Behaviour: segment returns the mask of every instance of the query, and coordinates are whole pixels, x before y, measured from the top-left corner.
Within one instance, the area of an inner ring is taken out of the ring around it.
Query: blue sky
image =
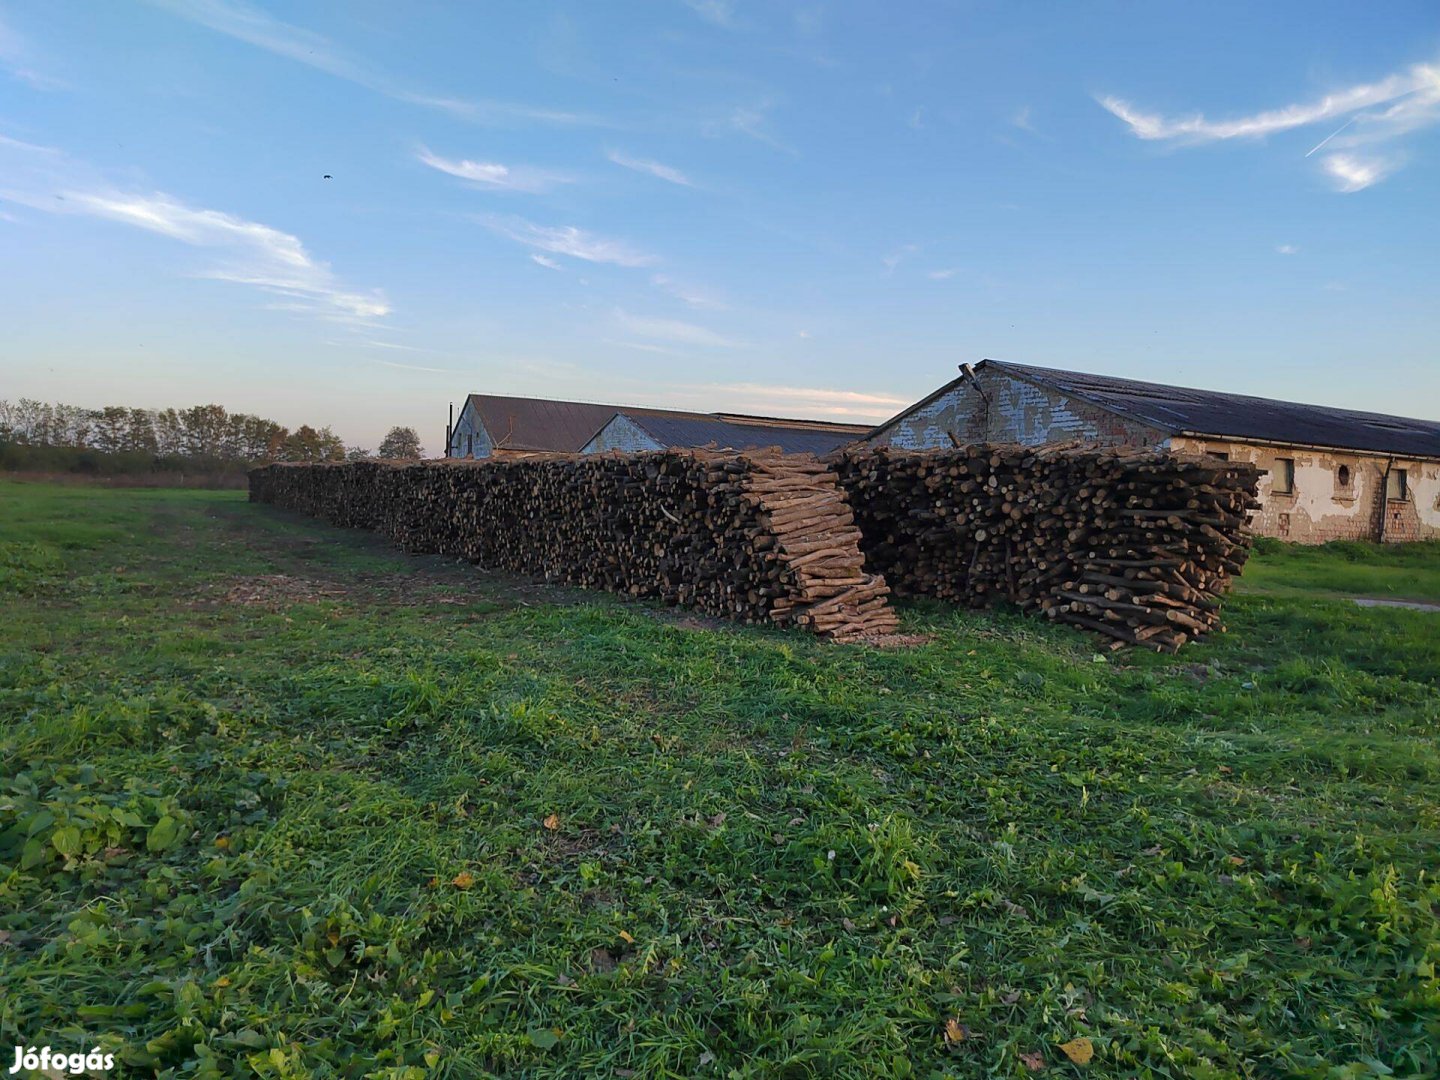
[[[173,0],[0,2],[0,397],[161,406],[213,401],[285,422],[329,424],[349,442],[373,447],[390,423],[413,424],[438,448],[448,402],[481,391],[834,418],[881,419],[952,377],[957,363],[988,357],[1440,418],[1440,11],[1432,4],[901,4],[735,0],[485,4]]]

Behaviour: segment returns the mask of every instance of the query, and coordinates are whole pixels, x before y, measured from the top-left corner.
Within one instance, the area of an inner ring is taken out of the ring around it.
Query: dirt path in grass
[[[1367,597],[1352,597],[1353,602],[1360,606],[1369,608],[1378,607],[1393,607],[1419,611],[1440,612],[1440,604],[1415,601],[1397,600]]]

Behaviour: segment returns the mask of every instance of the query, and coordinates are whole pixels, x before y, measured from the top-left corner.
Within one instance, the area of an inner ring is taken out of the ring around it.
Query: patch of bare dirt
[[[299,603],[317,603],[339,599],[346,595],[347,589],[317,581],[284,574],[272,574],[238,578],[217,598],[223,603],[248,606],[259,606],[277,608]]]

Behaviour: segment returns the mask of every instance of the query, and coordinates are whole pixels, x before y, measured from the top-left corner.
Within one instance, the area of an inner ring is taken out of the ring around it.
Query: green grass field
[[[1440,547],[1266,551],[1226,608],[1230,634],[1172,656],[1099,654],[1088,637],[1017,615],[907,604],[903,629],[932,639],[909,650],[875,651],[492,577],[464,565],[395,553],[377,540],[247,504],[240,492],[123,490],[0,482],[0,1047],[18,1044],[114,1051],[123,1076],[815,1076],[1431,1077],[1440,1072],[1440,612],[1357,608],[1346,594],[1440,601]]]

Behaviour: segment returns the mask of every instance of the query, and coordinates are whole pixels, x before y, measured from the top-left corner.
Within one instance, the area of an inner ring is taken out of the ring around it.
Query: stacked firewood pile
[[[1104,635],[1115,649],[1131,643],[1172,652],[1191,639],[1220,629],[1219,600],[1249,554],[1248,511],[1256,508],[1257,468],[1214,459],[1143,450],[978,445],[924,453],[886,448],[845,450],[832,458],[864,536],[862,547],[872,569],[882,573],[897,593],[932,596],[980,607],[1007,601]]]
[[[454,555],[491,568],[579,586],[648,597],[745,622],[801,626],[830,639],[851,640],[889,635],[897,629],[884,578],[867,570],[859,545],[860,532],[834,473],[811,456],[690,450],[623,456],[555,456],[488,462],[366,463],[266,466],[250,473],[250,499],[301,511],[345,526],[375,528],[407,551]]]

